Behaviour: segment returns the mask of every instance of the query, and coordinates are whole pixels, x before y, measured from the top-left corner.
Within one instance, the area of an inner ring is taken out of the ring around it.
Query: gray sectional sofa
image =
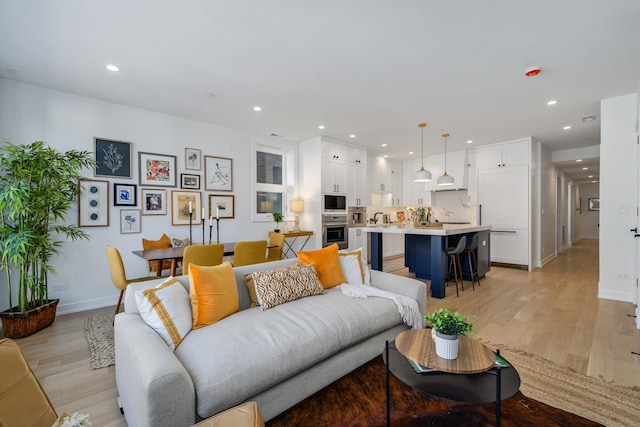
[[[144,322],[138,313],[134,292],[156,286],[162,279],[130,285],[125,296],[125,312],[115,316],[116,383],[127,422],[132,427],[155,426],[185,427],[233,406],[249,400],[256,400],[266,421],[272,418],[375,357],[383,352],[385,340],[391,340],[406,328],[393,301],[381,298],[350,298],[334,287],[322,295],[303,298],[262,311],[260,307],[250,308],[250,297],[243,277],[248,273],[289,266],[297,261],[293,259],[234,268],[240,301],[240,311],[209,326],[191,331],[175,351],[168,347],[159,335]],[[426,285],[420,281],[377,271],[371,271],[371,285],[415,299],[422,313],[426,312]],[[179,280],[188,290],[189,276],[179,276]]]

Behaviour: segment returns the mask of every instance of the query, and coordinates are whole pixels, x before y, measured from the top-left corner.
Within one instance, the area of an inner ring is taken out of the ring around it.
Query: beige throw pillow
[[[324,293],[324,289],[319,280],[313,265],[299,266],[291,266],[293,267],[257,272],[251,273],[255,287],[258,300],[263,311],[281,304],[308,296],[316,295],[320,295]]]

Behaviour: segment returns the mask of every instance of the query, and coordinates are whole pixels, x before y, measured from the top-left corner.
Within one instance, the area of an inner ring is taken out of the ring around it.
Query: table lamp
[[[299,214],[303,212],[304,210],[304,201],[302,200],[291,200],[290,203],[290,211],[294,213],[295,215],[294,229],[293,230],[294,232],[298,232],[300,231],[299,222]]]

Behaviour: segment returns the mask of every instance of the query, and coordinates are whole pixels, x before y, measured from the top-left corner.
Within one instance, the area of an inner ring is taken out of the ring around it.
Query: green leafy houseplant
[[[273,220],[274,220],[276,224],[276,228],[275,231],[278,232],[279,232],[279,223],[283,222],[283,217],[282,213],[278,212],[272,212]]]
[[[437,332],[444,335],[461,336],[465,336],[474,332],[472,328],[472,324],[467,322],[465,317],[457,312],[452,312],[445,308],[441,308],[430,314],[425,312],[424,316],[424,320]]]
[[[76,202],[79,191],[80,171],[95,165],[90,152],[73,150],[62,153],[44,145],[40,140],[27,145],[17,145],[11,142],[6,142],[0,153],[0,270],[5,270],[8,286],[9,312],[22,312],[48,303],[48,273],[56,272],[51,264],[52,257],[60,252],[60,247],[66,240],[87,239],[88,235],[77,226],[64,224],[65,215]],[[12,284],[17,282],[17,306],[13,302]]]

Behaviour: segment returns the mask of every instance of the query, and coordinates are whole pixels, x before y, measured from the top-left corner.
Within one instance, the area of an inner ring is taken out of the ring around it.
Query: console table
[[[312,235],[314,234],[313,231],[301,231],[296,232],[292,231],[281,233],[284,235],[285,239],[284,243],[285,245],[283,253],[283,258],[289,258],[291,253],[295,258],[295,250],[292,248],[298,238],[304,238],[302,244],[298,250],[302,250],[305,246]],[[286,240],[291,239],[290,243]]]
[[[505,369],[494,365],[497,355],[479,341],[465,337],[460,337],[458,359],[449,360],[438,357],[435,353],[435,345],[431,337],[431,329],[408,330],[399,334],[394,342],[387,342],[383,356],[387,367],[387,426],[390,422],[389,378],[390,372],[407,385],[429,394],[452,400],[473,403],[496,402],[496,426],[500,426],[500,400],[513,396],[520,388],[520,377],[515,368],[510,364]],[[406,358],[408,357],[421,365],[437,370],[423,373],[417,373]]]

